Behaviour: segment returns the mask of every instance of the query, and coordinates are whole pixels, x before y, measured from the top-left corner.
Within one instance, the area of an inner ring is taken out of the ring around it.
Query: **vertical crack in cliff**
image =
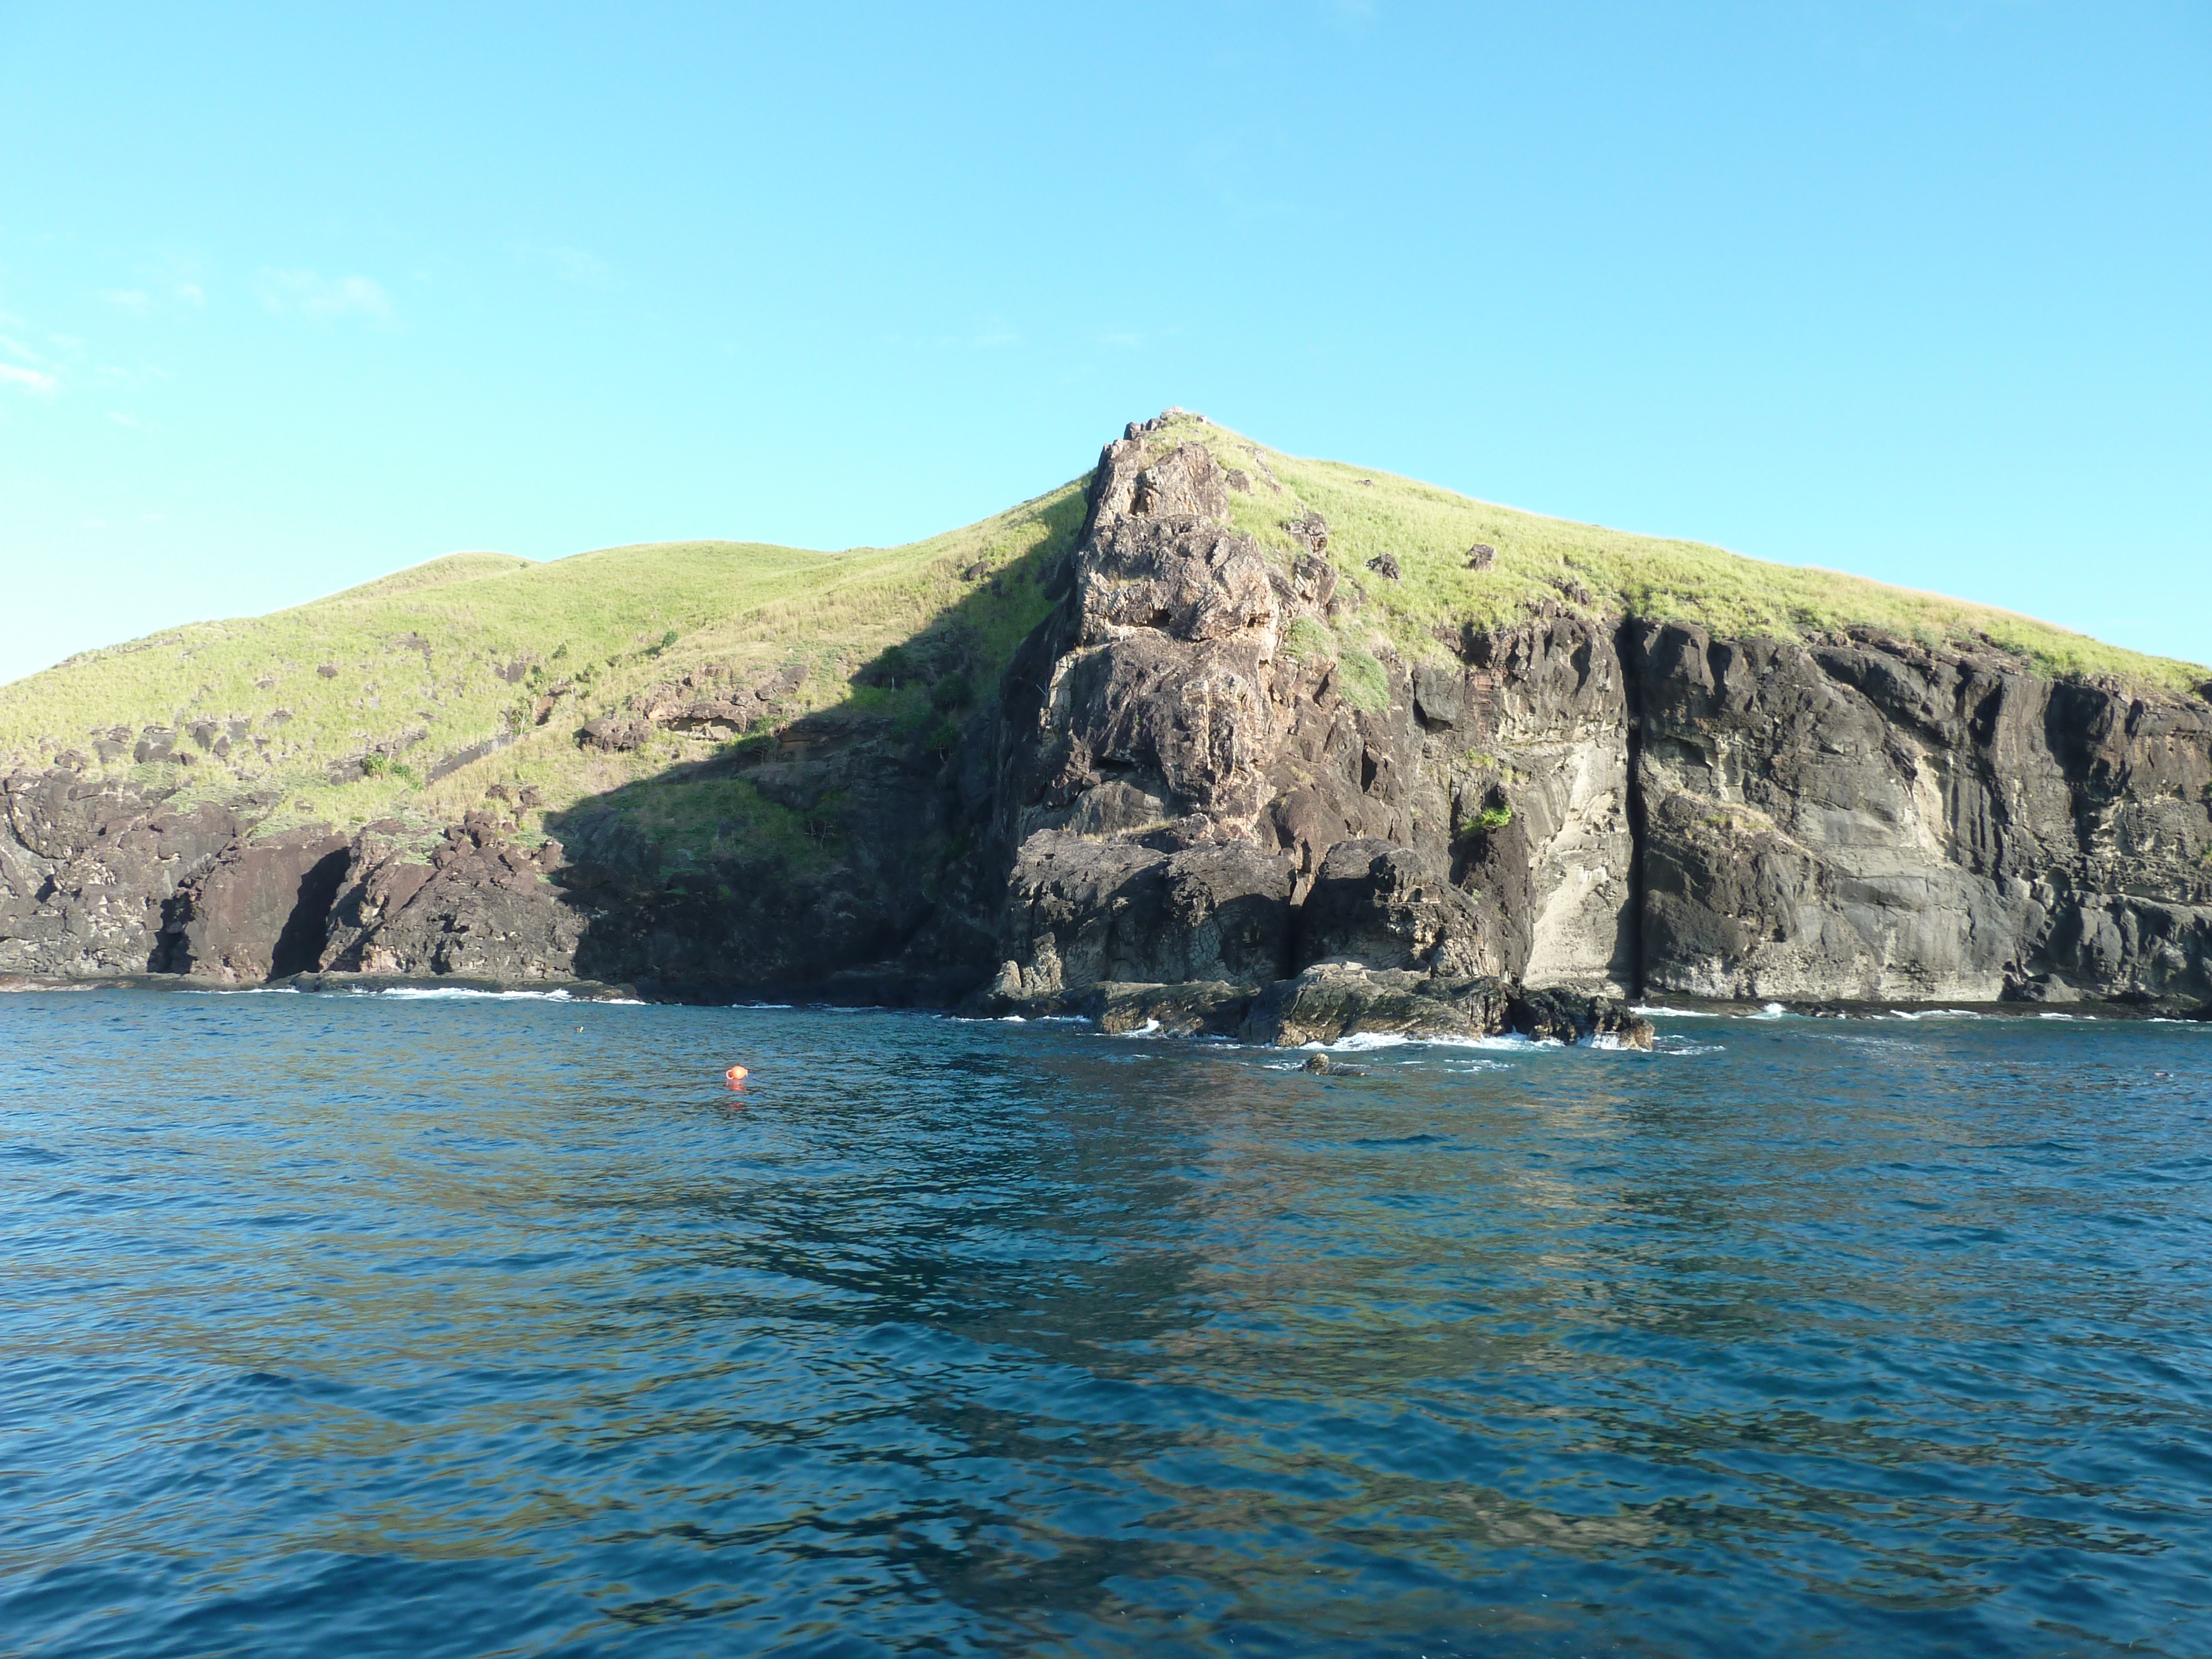
[[[316,969],[328,934],[331,914],[350,860],[350,846],[331,852],[312,866],[300,883],[297,901],[273,947],[268,977],[273,980]]]
[[[1614,647],[1621,677],[1625,708],[1626,784],[1625,806],[1631,842],[1631,853],[1627,874],[1628,900],[1624,928],[1631,969],[1629,993],[1639,1001],[1645,996],[1646,958],[1644,947],[1645,861],[1649,835],[1643,775],[1643,688],[1635,665],[1632,635],[1638,620],[1632,615],[1625,616],[1615,631]]]

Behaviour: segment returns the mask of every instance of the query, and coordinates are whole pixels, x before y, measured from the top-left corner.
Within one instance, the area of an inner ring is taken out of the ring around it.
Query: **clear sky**
[[[622,542],[713,536],[829,546],[901,542],[980,517],[1081,472],[1124,421],[1181,403],[1286,450],[1371,465],[1532,509],[1842,568],[2027,611],[2146,650],[2212,659],[2212,10],[2181,3],[1479,6],[1205,0],[1103,5],[92,6],[0,0],[0,679],[183,619],[269,611],[459,548],[549,557]]]

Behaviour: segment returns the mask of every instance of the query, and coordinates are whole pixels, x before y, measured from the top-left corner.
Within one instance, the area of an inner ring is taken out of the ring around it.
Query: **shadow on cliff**
[[[573,969],[579,977],[636,983],[661,996],[799,992],[830,1000],[939,1006],[956,1001],[994,969],[997,887],[986,870],[1000,744],[1001,684],[1024,644],[1062,598],[1084,500],[1078,493],[1047,509],[1052,532],[1034,549],[987,574],[971,566],[969,591],[864,665],[839,702],[738,734],[725,728],[712,750],[548,816],[546,829],[565,850],[551,879],[582,924]],[[696,696],[712,697],[715,681],[696,674]],[[680,712],[662,728],[685,729]]]

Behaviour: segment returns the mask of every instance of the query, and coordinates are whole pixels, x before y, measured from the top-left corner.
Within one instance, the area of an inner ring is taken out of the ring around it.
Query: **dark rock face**
[[[1643,990],[1802,1001],[2130,1000],[2179,1012],[2212,1000],[2212,705],[2035,676],[1996,649],[1933,649],[1864,632],[1814,641],[1718,639],[1681,623],[1559,614],[1462,634],[1407,661],[1363,622],[1362,582],[1394,576],[1386,554],[1357,580],[1328,562],[1329,526],[1311,513],[1285,521],[1300,550],[1286,565],[1232,526],[1231,500],[1280,488],[1268,471],[1225,473],[1206,447],[1164,435],[1165,420],[1133,425],[1099,458],[1079,538],[1043,572],[1054,607],[991,688],[956,617],[881,655],[863,679],[932,686],[946,724],[927,743],[854,707],[791,717],[797,665],[743,681],[714,667],[649,690],[577,732],[583,746],[633,751],[669,729],[746,738],[717,759],[798,827],[785,840],[694,864],[657,850],[633,816],[606,802],[575,808],[542,846],[488,811],[434,833],[379,824],[346,839],[314,830],[253,837],[268,800],[191,805],[61,769],[8,779],[0,839],[0,973],[86,978],[167,970],[234,981],[301,971],[637,982],[666,991],[773,988],[860,1000],[1085,1012],[1108,1029],[1328,1042],[1353,1030],[1470,1038],[1513,1030],[1560,1042],[1649,1042],[1621,999]],[[95,731],[99,756],[218,769],[242,722]],[[430,769],[442,776],[515,740],[505,732]],[[568,687],[541,696],[535,718],[550,725]]]
[[[172,810],[162,795],[84,780],[70,770],[55,769],[39,775],[19,774],[5,781],[5,826],[0,826],[0,971],[60,977],[92,978],[146,972],[160,945],[165,908],[181,885],[207,868],[240,831],[241,823],[231,809],[206,803]]]
[[[151,962],[155,970],[192,975],[232,983],[249,983],[315,968],[323,950],[325,923],[349,851],[348,839],[322,826],[254,839],[231,841],[208,866],[183,885],[173,901]]]
[[[1226,981],[1253,986],[1282,976],[1290,968],[1293,870],[1288,858],[1242,844],[1196,847],[1168,854],[1133,842],[1097,842],[1047,832],[1025,845],[1012,880],[1010,928],[1022,939],[1024,961],[1001,977],[1000,992],[1011,999],[1057,997],[1069,988],[1108,981]]]
[[[1322,558],[1328,530],[1310,514],[1286,526],[1309,550],[1282,573],[1218,516],[1227,510],[1196,445],[1158,454],[1138,433],[1107,447],[1095,477],[1086,532],[1071,560],[1068,599],[1024,647],[1003,687],[993,830],[1007,902],[998,927],[1004,961],[993,988],[1002,1000],[1069,997],[1091,982],[1221,978],[1256,986],[1328,958],[1450,975],[1528,975],[1618,994],[1634,986],[1626,690],[1611,634],[1575,619],[1553,619],[1478,637],[1455,656],[1407,665],[1384,654],[1389,705],[1377,710],[1346,701],[1337,662],[1283,655],[1281,643],[1301,618],[1357,630],[1358,598]],[[1201,851],[1212,874],[1200,894],[1188,886]]]
[[[576,977],[575,957],[586,920],[548,880],[563,850],[556,841],[529,849],[502,836],[495,819],[473,812],[430,848],[386,832],[365,831],[347,848],[315,967],[320,970],[410,976],[451,975],[514,981]]]
[[[1301,966],[1326,960],[1346,960],[1387,969],[1416,968],[1436,972],[1467,971],[1482,957],[1483,921],[1477,897],[1450,883],[1444,866],[1423,850],[1370,837],[1340,842],[1328,850],[1299,913],[1297,957]]]
[[[2042,678],[1996,652],[1936,652],[1867,633],[1826,642],[1714,640],[1692,627],[1555,615],[1466,635],[1455,656],[1403,664],[1381,645],[1388,708],[1349,707],[1334,664],[1285,657],[1281,645],[1301,617],[1357,634],[1358,596],[1322,559],[1328,527],[1310,516],[1285,525],[1307,550],[1287,573],[1271,571],[1192,481],[1149,492],[1136,481],[1156,470],[1185,482],[1207,476],[1188,447],[1157,454],[1137,429],[1103,454],[1068,605],[1033,639],[1007,688],[996,821],[1010,876],[998,994],[1070,997],[1091,981],[1267,976],[1259,958],[1178,969],[1174,940],[1192,921],[1151,896],[1162,863],[1200,846],[1235,846],[1290,861],[1290,969],[1335,962],[1451,979],[1487,975],[1585,996],[1656,988],[1720,997],[1888,1000],[2197,999],[2212,990],[2212,708]],[[1266,888],[1249,884],[1246,936],[1273,943]],[[1606,1030],[1528,1003],[1528,1030]]]
[[[2052,1000],[2077,996],[2202,994],[2212,952],[2212,822],[2204,803],[2212,773],[2212,708],[2028,676],[2002,657],[1938,653],[1873,636],[1831,646],[1712,640],[1692,627],[1646,624],[1627,629],[1643,716],[1639,784],[1647,818],[1644,966],[1653,987],[1721,997]]]

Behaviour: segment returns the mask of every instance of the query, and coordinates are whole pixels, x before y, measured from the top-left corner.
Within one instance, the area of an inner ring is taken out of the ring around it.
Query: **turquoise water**
[[[106,992],[0,999],[0,1653],[88,1655],[1308,1655],[2207,1654],[2212,1627],[2212,1027],[2031,1020],[1660,1018],[1662,1053],[1395,1046],[1366,1053],[1367,1079],[1310,1078],[1277,1053],[908,1014],[561,1004],[540,1000]],[[718,1074],[741,1059],[757,1077],[740,1097]]]

